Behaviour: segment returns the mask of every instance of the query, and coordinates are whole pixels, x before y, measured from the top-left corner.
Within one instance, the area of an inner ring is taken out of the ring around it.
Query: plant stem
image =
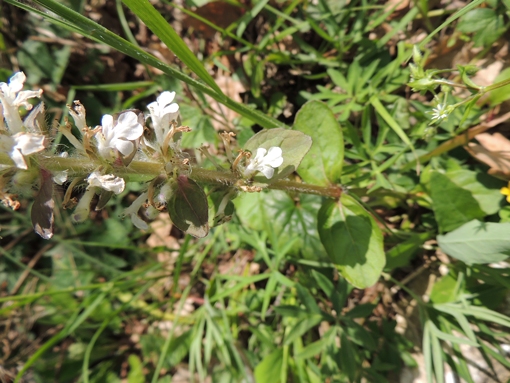
[[[53,173],[67,170],[69,178],[82,177],[85,179],[90,173],[103,164],[86,158],[65,158],[57,156],[41,156],[37,158],[38,166],[45,169]],[[156,177],[166,173],[164,163],[157,161],[132,161],[128,167],[122,167],[114,168],[113,172],[116,176],[124,178],[128,182],[148,182]],[[192,167],[189,176],[196,181],[225,188],[232,187],[251,186],[249,183],[238,176],[234,173],[227,170],[223,171],[205,169],[198,167]],[[339,198],[342,193],[342,188],[338,185],[322,186],[307,184],[300,182],[285,180],[278,180],[268,184],[269,189],[281,190],[293,192],[318,195],[333,198]],[[11,159],[5,153],[0,153],[0,165],[13,165]],[[259,183],[255,186],[261,186]]]

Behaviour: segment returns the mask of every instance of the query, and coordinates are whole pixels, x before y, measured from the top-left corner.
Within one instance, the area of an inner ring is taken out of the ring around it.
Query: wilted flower
[[[0,101],[3,106],[3,115],[6,121],[11,134],[19,133],[23,131],[23,124],[18,109],[21,106],[25,106],[28,111],[33,107],[27,100],[31,98],[40,97],[42,93],[42,90],[34,91],[21,91],[26,80],[26,75],[22,72],[16,72],[10,79],[8,84],[4,82],[0,82]]]
[[[249,162],[244,171],[243,174],[245,178],[251,177],[256,171],[260,171],[269,179],[273,177],[274,173],[274,168],[281,166],[283,162],[282,151],[281,147],[272,147],[267,150],[263,148],[258,148],[255,158],[250,159]]]
[[[89,182],[89,187],[99,187],[105,190],[110,191],[116,194],[120,194],[125,188],[125,182],[123,178],[117,177],[115,175],[111,174],[102,175],[99,171],[93,171],[87,179],[88,184]]]
[[[18,168],[23,169],[27,169],[27,165],[24,156],[39,152],[45,149],[45,136],[29,133],[18,133],[13,136],[0,135],[0,151],[8,154]]]
[[[113,150],[117,150],[125,156],[129,156],[135,148],[134,144],[130,141],[139,139],[143,133],[143,127],[138,121],[138,117],[134,112],[128,111],[120,115],[115,126],[113,116],[107,114],[102,117],[102,130],[96,134],[99,153],[105,158],[110,159],[115,156]]]

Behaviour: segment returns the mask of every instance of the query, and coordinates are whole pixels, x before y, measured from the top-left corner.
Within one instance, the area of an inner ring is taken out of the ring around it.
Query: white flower
[[[281,166],[283,162],[282,151],[281,147],[272,147],[267,150],[263,148],[258,148],[255,158],[250,159],[248,164],[243,173],[244,177],[248,178],[252,176],[256,171],[260,171],[269,179],[273,177],[274,173],[274,168]]]
[[[98,148],[99,152],[104,158],[111,159],[113,150],[117,150],[125,156],[129,156],[135,148],[134,144],[130,141],[139,139],[143,133],[143,127],[138,121],[137,115],[133,112],[129,111],[121,114],[118,119],[117,123],[114,127],[114,120],[112,115],[104,115],[102,119],[102,131],[98,132],[96,136],[98,143]]]
[[[162,144],[169,130],[171,120],[176,119],[178,115],[179,107],[178,103],[173,103],[176,93],[174,92],[165,91],[158,96],[156,101],[151,103],[147,106],[149,110],[156,137],[156,141],[160,144]]]
[[[93,171],[86,180],[89,184],[88,189],[92,187],[99,187],[108,191],[114,192],[116,194],[120,194],[125,188],[125,182],[123,178],[117,177],[112,174],[103,175],[97,171]]]
[[[452,106],[448,106],[444,103],[440,103],[434,108],[433,108],[431,112],[428,112],[432,115],[431,122],[432,123],[438,123],[442,121],[447,119],[449,115],[453,110]]]
[[[8,154],[14,162],[17,167],[21,169],[27,169],[27,165],[24,156],[39,152],[45,149],[45,136],[29,133],[18,133],[13,136],[0,135],[0,151]]]
[[[3,115],[12,134],[19,133],[23,131],[21,118],[18,109],[20,106],[24,106],[28,111],[33,107],[27,100],[31,98],[40,97],[42,93],[42,90],[34,91],[21,91],[26,80],[26,75],[22,72],[16,72],[10,79],[8,84],[4,82],[0,82],[0,101],[3,106]]]
[[[138,212],[148,198],[148,192],[144,192],[138,197],[135,200],[130,206],[123,211],[122,218],[129,215],[134,226],[140,229],[144,230],[148,230],[149,228],[148,224],[139,217]]]

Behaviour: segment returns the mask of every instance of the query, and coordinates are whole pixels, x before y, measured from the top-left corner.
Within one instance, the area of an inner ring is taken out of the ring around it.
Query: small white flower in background
[[[176,94],[175,92],[166,91],[157,96],[157,101],[150,103],[147,107],[149,110],[156,137],[156,141],[161,144],[164,140],[169,129],[171,120],[177,118],[179,110],[179,105],[173,102]]]
[[[102,119],[102,130],[95,134],[98,142],[98,149],[100,154],[105,158],[109,159],[114,158],[113,150],[117,150],[125,156],[129,156],[135,148],[134,144],[130,141],[139,139],[143,133],[143,127],[138,121],[137,115],[133,112],[129,111],[121,114],[118,119],[115,126],[113,116],[109,115],[104,115]]]
[[[260,171],[269,179],[273,177],[274,173],[274,169],[282,165],[283,161],[282,153],[282,149],[279,147],[272,147],[267,150],[263,148],[258,148],[255,158],[251,158],[243,173],[244,177],[248,178],[252,176],[256,171]]]
[[[27,100],[35,97],[39,98],[42,94],[42,90],[34,91],[22,91],[26,77],[23,72],[16,72],[10,79],[8,84],[4,82],[0,82],[0,101],[3,106],[3,115],[6,121],[11,134],[19,133],[23,131],[23,124],[18,109],[20,106],[24,106],[28,110],[32,109],[32,105]]]
[[[93,171],[87,179],[89,186],[88,188],[93,187],[99,187],[105,190],[113,192],[116,194],[120,194],[125,188],[125,182],[123,178],[117,177],[115,175],[111,174],[102,175],[99,171]]]
[[[432,117],[431,119],[431,123],[438,123],[442,121],[447,119],[449,115],[453,110],[453,108],[449,106],[448,106],[444,103],[438,103],[436,107],[432,109],[431,113]]]
[[[46,142],[44,136],[30,133],[18,133],[13,136],[0,135],[0,151],[8,154],[18,168],[23,169],[27,169],[27,164],[24,157],[44,150]]]

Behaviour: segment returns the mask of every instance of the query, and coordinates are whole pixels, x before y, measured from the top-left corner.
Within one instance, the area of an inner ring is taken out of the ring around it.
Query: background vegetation
[[[277,191],[249,194],[236,199],[233,220],[212,230],[208,237],[197,240],[172,227],[167,213],[162,213],[145,233],[118,217],[143,186],[130,183],[122,195],[82,224],[72,224],[69,211],[57,209],[54,238],[46,242],[33,233],[29,210],[32,199],[28,194],[17,211],[0,208],[0,382],[173,382],[198,381],[227,382],[411,382],[410,369],[421,367],[421,378],[442,383],[448,374],[468,382],[507,381],[509,368],[509,300],[510,208],[502,190],[510,178],[508,130],[508,36],[510,5],[508,1],[434,1],[318,0],[218,2],[201,1],[151,1],[155,9],[137,1],[6,1],[2,3],[0,81],[7,81],[14,71],[24,70],[31,88],[42,87],[50,121],[64,122],[67,104],[78,98],[86,108],[89,125],[97,125],[103,114],[130,108],[144,109],[163,90],[177,91],[183,123],[194,129],[182,139],[191,157],[203,162],[199,147],[206,141],[221,158],[224,149],[218,131],[235,131],[241,147],[260,129],[294,124],[296,114],[308,100],[322,100],[342,128],[344,160],[340,181],[349,199],[361,201],[383,232],[386,262],[382,276],[374,286],[358,290],[340,275],[319,238],[317,215],[323,198]],[[190,56],[176,36],[180,36],[196,57]],[[307,126],[313,131],[313,117]]]

